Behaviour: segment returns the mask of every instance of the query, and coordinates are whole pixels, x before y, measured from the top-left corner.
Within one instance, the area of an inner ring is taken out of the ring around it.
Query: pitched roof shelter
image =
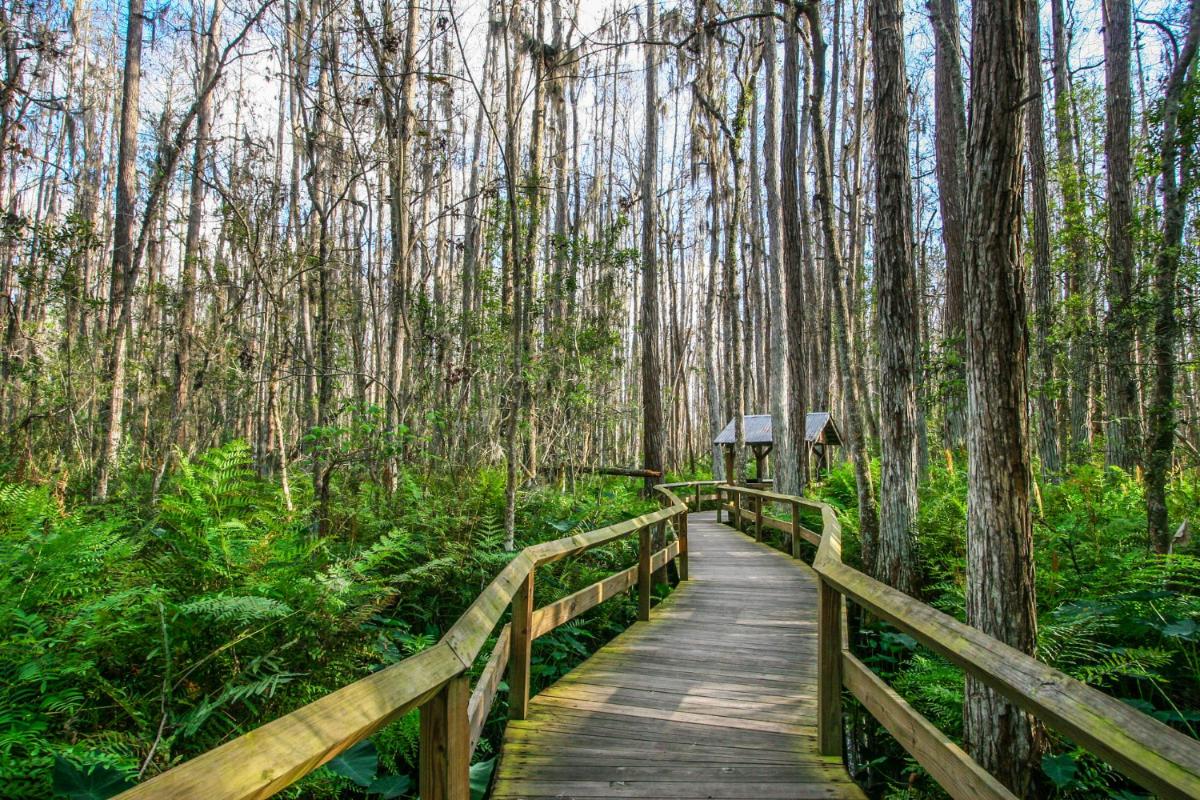
[[[817,470],[828,468],[828,447],[842,445],[841,435],[829,412],[818,411],[807,413],[805,437],[811,452],[817,458]],[[773,447],[773,434],[772,417],[768,414],[743,415],[744,442],[754,450],[756,465],[756,476],[761,479],[764,475],[765,460]],[[736,443],[735,420],[731,419],[714,440],[714,445],[725,446],[726,475],[733,471],[734,449]]]
[[[840,434],[829,412],[808,412],[806,420],[806,441],[811,444],[842,445]],[[773,445],[772,417],[768,414],[744,415],[745,443],[749,445]],[[714,440],[715,445],[732,445],[736,444],[735,421],[731,419]]]

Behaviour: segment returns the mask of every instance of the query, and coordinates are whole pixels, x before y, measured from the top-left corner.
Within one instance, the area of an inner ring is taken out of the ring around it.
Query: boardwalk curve
[[[650,621],[635,624],[570,673],[531,700],[527,720],[509,722],[492,796],[496,800],[524,798],[720,798],[724,800],[776,800],[786,798],[863,798],[863,792],[850,780],[839,758],[819,756],[816,741],[817,578],[809,566],[716,522],[713,511],[689,515],[690,578],[655,608]]]

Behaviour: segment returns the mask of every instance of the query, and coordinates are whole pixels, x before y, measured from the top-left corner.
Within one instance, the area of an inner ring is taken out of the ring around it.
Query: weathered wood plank
[[[523,781],[497,780],[492,794],[492,798],[661,798],[665,800],[682,800],[690,798],[706,798],[712,800],[815,800],[819,798],[861,798],[860,790],[852,784],[765,782],[737,782],[717,784],[705,784],[689,778],[676,781],[547,781],[537,780]]]
[[[822,581],[819,585],[818,596],[818,685],[817,700],[819,720],[818,731],[820,753],[830,756],[840,755],[842,748],[841,670],[842,638],[842,597],[836,590]]]
[[[638,567],[635,565],[551,604],[538,609],[534,612],[532,629],[534,639],[541,637],[607,599],[629,590],[637,581]]]
[[[459,675],[446,683],[443,687],[421,706],[419,736],[419,789],[424,800],[469,800],[470,728],[468,717],[469,685],[465,675]]]
[[[645,526],[639,532],[638,592],[638,621],[646,621],[650,620],[651,602],[651,583],[652,579],[651,560],[651,533],[650,526]]]
[[[510,626],[506,625],[501,632],[490,656],[476,683],[471,695],[468,708],[468,714],[470,722],[470,746],[472,754],[480,738],[503,677],[509,659]]]
[[[535,572],[531,570],[519,586],[512,600],[512,620],[510,625],[509,690],[509,719],[525,719],[529,702],[530,684],[531,651],[533,639],[534,584]]]
[[[534,568],[534,561],[526,550],[509,562],[444,635],[443,640],[457,653],[464,668],[470,668],[481,649],[506,610],[519,587]]]
[[[177,768],[145,781],[119,796],[125,800],[149,800],[153,798],[253,800],[269,797],[364,739],[419,704],[463,670],[455,653],[446,644],[438,644],[400,663],[390,666],[187,762],[186,769]]]
[[[688,522],[691,578],[654,609],[651,620],[633,625],[558,683],[531,699],[528,719],[508,725],[494,797],[537,797],[543,792],[564,797],[656,797],[723,796],[724,786],[737,797],[863,797],[838,760],[819,756],[816,745],[816,575],[801,563],[714,523],[712,512],[691,516]]]
[[[621,764],[561,765],[552,759],[523,760],[524,770],[522,780],[543,781],[620,781],[667,782],[692,781],[705,786],[726,783],[821,783],[837,779],[838,768],[823,764],[794,765],[762,764],[757,765],[737,764],[706,765],[688,764],[625,765]]]
[[[558,627],[608,599],[629,589],[637,583],[638,566],[634,565],[605,579],[590,585],[569,596],[534,611],[532,628],[534,639],[541,637]],[[679,541],[674,541],[651,556],[651,572],[658,570],[678,556],[680,545]]]

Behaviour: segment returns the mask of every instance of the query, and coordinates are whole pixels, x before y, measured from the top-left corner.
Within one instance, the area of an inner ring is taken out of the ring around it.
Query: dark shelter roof
[[[808,412],[806,422],[806,442],[841,445],[840,436],[829,412]],[[748,445],[765,445],[773,443],[771,415],[744,415],[745,443]],[[731,420],[714,440],[715,445],[731,445],[736,444],[735,421]]]

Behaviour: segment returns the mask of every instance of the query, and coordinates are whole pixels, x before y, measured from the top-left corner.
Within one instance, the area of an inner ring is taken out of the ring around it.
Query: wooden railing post
[[[761,496],[755,495],[755,535],[756,541],[762,542],[762,509],[762,500]]]
[[[649,526],[644,526],[639,531],[638,599],[638,621],[648,621],[650,617],[651,583],[651,532]]]
[[[468,677],[462,673],[447,682],[435,695],[419,707],[419,789],[423,800],[469,800],[470,730],[468,711],[470,691]]]
[[[719,525],[721,522],[721,516],[723,504],[723,490],[719,484],[714,489],[716,504],[716,521]]]
[[[688,581],[688,514],[685,512],[679,516],[679,528],[678,533],[679,549],[676,561],[679,579],[681,581]]]
[[[534,599],[534,580],[535,570],[531,569],[528,575],[517,588],[512,600],[512,618],[510,632],[510,642],[508,679],[509,689],[509,718],[515,720],[526,720],[530,693],[530,672]]]
[[[817,722],[818,746],[820,753],[827,756],[840,755],[842,750],[842,722],[841,699],[842,677],[842,598],[839,592],[822,577],[818,584],[818,718]]]
[[[800,558],[801,553],[800,546],[800,536],[799,505],[797,501],[790,502],[791,510],[791,553],[794,558]]]
[[[734,508],[733,512],[734,526],[736,530],[741,531],[742,527],[741,494],[740,491],[732,490]]]
[[[655,524],[654,531],[651,541],[651,553],[656,552],[666,546],[666,519]],[[652,573],[652,583],[668,583],[667,563],[664,561],[663,565]]]

